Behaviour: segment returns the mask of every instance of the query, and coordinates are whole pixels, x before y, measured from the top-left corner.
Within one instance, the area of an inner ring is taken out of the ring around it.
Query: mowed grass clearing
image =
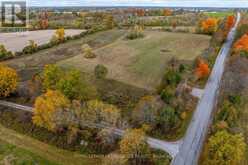
[[[55,147],[39,141],[25,135],[20,134],[12,130],[6,128],[1,125],[0,126],[0,165],[1,163],[1,159],[6,159],[6,154],[8,154],[7,156],[15,157],[18,159],[15,161],[26,161],[30,163],[30,164],[40,164],[53,165],[57,164],[62,165],[96,165],[101,164],[99,159],[95,158],[90,158],[84,155],[79,154],[75,152],[66,151],[66,150],[59,149]],[[35,161],[37,161],[35,163],[31,163],[30,162]],[[4,151],[1,150],[4,149]],[[52,163],[55,162],[57,163]]]
[[[94,69],[97,64],[103,64],[109,69],[108,78],[113,79],[120,81],[143,88],[150,89],[155,89],[160,82],[163,74],[164,74],[167,62],[173,57],[174,57],[180,60],[192,60],[203,52],[209,45],[210,37],[205,35],[192,34],[184,33],[176,33],[152,31],[146,31],[144,38],[133,40],[128,40],[121,38],[111,44],[105,46],[101,48],[95,50],[96,58],[92,59],[88,59],[84,58],[83,53],[78,55],[59,62],[58,64],[64,67],[73,67],[78,68],[85,72],[93,73]]]

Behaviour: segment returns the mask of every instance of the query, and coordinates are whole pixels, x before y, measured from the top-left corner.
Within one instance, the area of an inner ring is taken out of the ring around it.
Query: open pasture
[[[95,50],[94,53],[98,56],[93,59],[86,59],[82,53],[78,55],[59,62],[58,64],[64,67],[74,67],[80,69],[84,72],[94,73],[94,69],[97,64],[103,64],[109,69],[108,78],[113,79],[136,86],[143,88],[150,89],[155,89],[160,82],[163,74],[165,70],[167,62],[173,57],[174,57],[180,60],[192,60],[196,57],[200,55],[209,45],[210,37],[205,35],[192,34],[180,33],[174,33],[150,31],[146,31],[144,38],[133,40],[127,40],[123,37],[112,43],[101,48]]]

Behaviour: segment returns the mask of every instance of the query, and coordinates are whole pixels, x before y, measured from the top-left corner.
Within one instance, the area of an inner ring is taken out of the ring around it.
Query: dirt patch
[[[7,49],[14,52],[19,51],[20,51],[26,46],[29,44],[29,40],[33,40],[39,45],[41,45],[49,42],[52,37],[55,33],[56,30],[39,30],[37,31],[20,32],[10,33],[1,33],[0,38],[0,44],[4,44]],[[78,30],[70,29],[66,29],[65,31],[65,35],[68,36],[73,36],[85,31],[86,30]]]

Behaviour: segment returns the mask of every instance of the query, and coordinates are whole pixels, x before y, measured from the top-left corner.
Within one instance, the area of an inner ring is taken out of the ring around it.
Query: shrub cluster
[[[85,58],[95,58],[96,56],[93,52],[92,48],[87,44],[84,44],[82,47],[82,51],[84,55]]]
[[[180,68],[182,69],[168,68],[164,75],[160,85],[158,91],[161,97],[161,98],[165,103],[170,104],[172,100],[175,96],[175,92],[177,85],[181,82],[182,78],[181,74],[184,70],[182,65]]]
[[[108,70],[104,65],[98,64],[95,68],[95,72],[94,70],[95,74],[95,77],[99,79],[102,79],[106,77],[108,72]]]
[[[96,89],[87,82],[82,76],[80,72],[80,71],[72,69],[73,70],[66,71],[62,70],[62,69],[55,65],[46,65],[42,75],[43,81],[43,88],[46,90],[50,89],[51,90],[58,90],[63,93],[66,97],[72,100],[74,99],[81,100],[88,100],[92,98],[96,97]]]
[[[29,43],[29,45],[25,47],[24,46],[23,53],[26,54],[31,54],[37,51],[38,49],[38,45],[32,40],[30,40]]]
[[[144,37],[143,28],[141,26],[135,25],[134,29],[129,32],[126,37],[127,39],[134,40],[135,39]]]
[[[0,45],[0,60],[8,59],[9,58],[13,57],[13,53],[11,51],[7,51],[7,49],[3,46],[5,45]]]

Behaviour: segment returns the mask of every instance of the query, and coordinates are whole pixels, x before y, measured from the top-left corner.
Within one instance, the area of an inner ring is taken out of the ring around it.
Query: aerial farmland
[[[246,93],[248,45],[247,10],[238,11],[231,9],[198,9],[160,7],[156,8],[142,7],[105,8],[69,7],[62,8],[50,7],[29,8],[29,23],[23,30],[18,27],[12,28],[1,27],[0,32],[0,164],[6,165],[11,164],[17,165],[24,164],[59,165],[118,165],[191,165],[195,164],[212,165],[246,165],[248,160],[247,151],[247,116]],[[22,13],[17,17],[21,19],[26,15]]]

